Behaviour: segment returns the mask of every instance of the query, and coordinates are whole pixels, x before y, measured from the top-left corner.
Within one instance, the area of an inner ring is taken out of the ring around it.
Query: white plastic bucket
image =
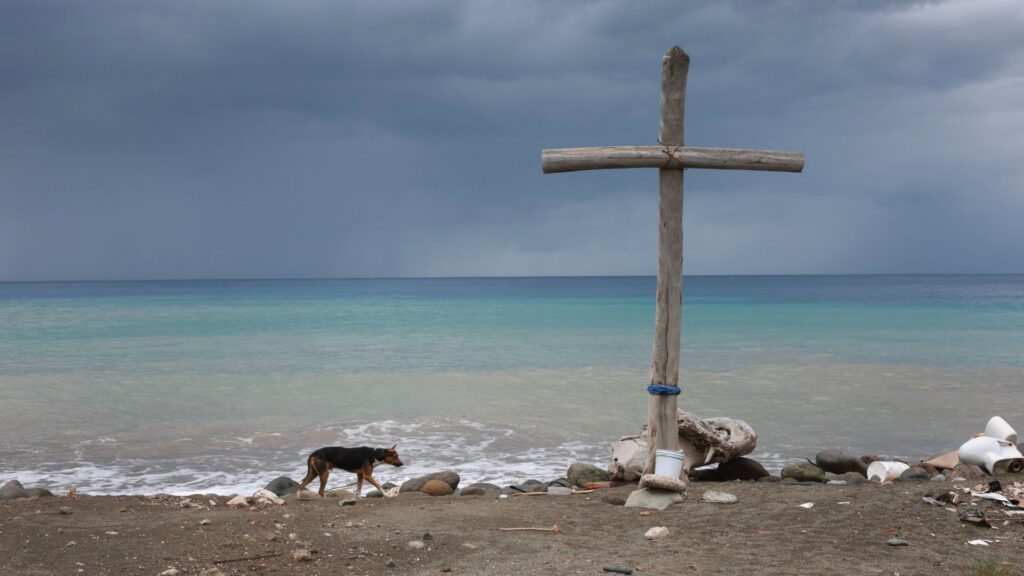
[[[984,435],[1006,441],[1012,443],[1016,443],[1018,438],[1015,430],[1002,418],[998,416],[993,416],[986,425]]]
[[[875,461],[868,466],[867,475],[869,480],[876,480],[880,482],[892,481],[898,479],[903,472],[909,469],[909,465],[901,462],[887,461]]]
[[[684,457],[681,453],[669,450],[657,449],[655,463],[655,475],[675,478],[679,478],[684,462]]]

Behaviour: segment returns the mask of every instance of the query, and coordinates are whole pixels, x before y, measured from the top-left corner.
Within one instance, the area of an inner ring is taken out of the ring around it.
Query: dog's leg
[[[373,465],[371,464],[364,467],[361,471],[361,478],[365,478],[369,482],[380,492],[383,497],[385,491],[377,480],[373,478],[372,474],[373,470]]]
[[[313,479],[318,476],[315,463],[316,460],[312,456],[307,459],[307,474],[300,484],[296,493],[296,499],[301,499],[301,493],[304,487],[308,485]]]
[[[325,494],[325,488],[330,472],[331,465],[325,463],[319,474],[320,485],[319,488],[319,496],[324,498]]]
[[[357,476],[357,495],[356,493],[357,498],[361,498],[361,492],[364,475],[361,470],[356,472]]]

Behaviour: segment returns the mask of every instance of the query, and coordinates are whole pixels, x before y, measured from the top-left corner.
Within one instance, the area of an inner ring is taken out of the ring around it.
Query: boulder
[[[29,497],[29,493],[18,480],[12,479],[0,487],[0,500],[5,499],[10,499],[25,498]]]
[[[581,486],[587,482],[600,482],[609,480],[609,475],[607,471],[593,465],[582,463],[575,463],[569,466],[566,476],[570,485]]]
[[[545,492],[548,486],[544,483],[534,479],[530,479],[516,486],[520,491],[528,493],[537,492]]]
[[[469,487],[463,488],[460,492],[459,496],[485,496],[486,492],[483,488],[477,487]]]
[[[485,493],[494,493],[496,494],[501,492],[502,488],[494,484],[480,482],[482,483],[474,483],[467,486],[463,489],[463,494],[465,494],[465,490],[470,489],[481,490]]]
[[[611,505],[619,506],[623,506],[626,502],[621,497],[612,495],[606,495],[601,498],[601,501]]]
[[[647,474],[642,476],[639,482],[639,487],[649,489],[662,490],[672,492],[681,493],[685,492],[687,485],[686,481],[678,478],[666,476],[661,476],[653,474]]]
[[[836,474],[843,474],[849,472],[858,472],[866,477],[867,465],[859,458],[839,450],[825,450],[818,453],[815,458],[815,462],[822,470]]]
[[[281,476],[269,482],[264,488],[264,489],[269,491],[280,497],[294,493],[298,487],[298,483],[292,479],[286,476]]]
[[[26,490],[30,498],[31,497],[50,497],[54,496],[52,492],[47,489],[43,488],[30,488]]]
[[[929,474],[925,469],[917,466],[913,466],[902,472],[898,479],[901,481],[918,481],[929,480],[931,476]]]
[[[437,472],[416,478],[411,479],[403,483],[400,488],[400,493],[415,492],[419,492],[428,481],[433,480],[439,480],[447,484],[453,492],[457,489],[460,481],[460,477],[456,472],[448,470],[448,471]]]
[[[785,467],[781,473],[782,479],[793,479],[799,482],[824,482],[824,470],[813,464],[805,461],[806,462],[798,462]]]
[[[572,488],[573,484],[566,478],[562,477],[552,481],[548,483],[548,487],[557,486]]]
[[[987,476],[986,472],[976,465],[964,464],[960,464],[953,468],[951,474],[946,474],[946,476],[952,478],[961,477],[967,479],[975,479]]]
[[[745,457],[740,457],[719,464],[714,470],[707,471],[707,479],[720,482],[740,480],[758,480],[763,477],[770,476],[769,472],[758,461]]]
[[[453,490],[451,486],[442,480],[434,479],[427,481],[419,491],[420,492],[432,496],[448,496],[453,494]]]
[[[246,507],[250,505],[247,497],[241,495],[237,495],[232,498],[226,503],[228,506],[237,507]]]
[[[639,489],[632,492],[627,499],[624,506],[628,508],[641,508],[657,510],[663,510],[676,503],[683,501],[683,497],[677,493],[658,490]]]

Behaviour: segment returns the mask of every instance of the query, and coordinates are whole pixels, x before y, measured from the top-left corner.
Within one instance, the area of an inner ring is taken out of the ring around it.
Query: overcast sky
[[[685,195],[685,271],[689,274],[1024,272],[1024,3],[1019,0],[880,1],[580,1],[90,0],[0,0],[0,280],[297,277],[652,274],[656,271],[657,170],[637,170],[541,175],[540,151],[550,147],[657,144],[661,56],[675,43],[691,54],[685,129],[687,145],[792,150],[807,154],[804,174],[688,170]]]

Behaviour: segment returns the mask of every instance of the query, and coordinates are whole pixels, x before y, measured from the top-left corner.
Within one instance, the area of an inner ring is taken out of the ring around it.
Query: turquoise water
[[[299,475],[306,452],[323,444],[398,444],[408,466],[383,475],[392,480],[439,468],[455,468],[469,480],[505,481],[558,475],[574,459],[606,463],[610,441],[636,431],[645,418],[655,285],[653,277],[533,278],[39,283],[0,283],[0,480],[15,476],[24,481],[96,492],[179,492],[247,490],[279,474]],[[826,447],[917,457],[955,447],[996,413],[1024,430],[1024,275],[984,276],[866,276],[686,277],[680,407],[704,416],[726,415],[746,420],[760,434],[757,456],[773,468]]]

